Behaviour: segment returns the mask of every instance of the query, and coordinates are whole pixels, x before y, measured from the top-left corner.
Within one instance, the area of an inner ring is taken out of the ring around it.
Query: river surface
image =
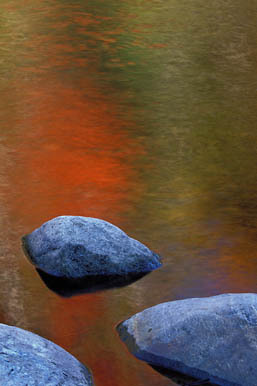
[[[131,355],[119,338],[115,330],[116,324],[133,314],[157,303],[189,297],[200,297],[229,292],[256,292],[257,260],[256,246],[257,242],[257,113],[256,104],[257,30],[256,15],[257,1],[221,0],[210,2],[203,0],[108,0],[2,0],[0,12],[0,322],[27,329],[53,341],[69,351],[92,370],[96,386],[166,386],[174,383]],[[163,267],[127,287],[66,298],[61,297],[48,289],[22,253],[19,238],[53,217],[64,214],[97,217],[113,223],[163,256]]]

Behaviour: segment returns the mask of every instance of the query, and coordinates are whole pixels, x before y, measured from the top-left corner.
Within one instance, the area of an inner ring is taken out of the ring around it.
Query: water
[[[2,0],[0,17],[0,84],[1,90],[0,113],[0,266],[0,322],[28,329],[59,344],[92,369],[96,386],[166,386],[174,383],[128,353],[114,330],[118,322],[143,309],[161,302],[188,297],[207,296],[227,292],[255,292],[257,271],[256,246],[257,206],[256,144],[257,136],[256,83],[256,1],[218,0],[212,3],[203,1],[151,0],[117,1],[47,0]],[[102,218],[115,224],[163,256],[163,267],[128,287],[67,298],[59,297],[45,286],[32,266],[27,262],[20,248],[20,238],[51,218],[65,214],[82,215]]]

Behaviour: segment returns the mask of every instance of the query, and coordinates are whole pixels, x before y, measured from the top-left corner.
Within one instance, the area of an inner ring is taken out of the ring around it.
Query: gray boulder
[[[225,294],[213,297],[189,299],[164,303],[145,310],[137,314],[120,324],[117,328],[121,338],[136,357],[147,362],[152,365],[189,375],[199,380],[209,379],[209,382],[219,385],[230,386],[257,386],[257,294]]]
[[[12,386],[16,385],[23,386],[55,386],[59,385],[66,386],[91,386],[93,383],[90,373],[87,368],[70,354],[60,347],[53,343],[33,333],[18,328],[0,324],[0,384],[6,386]]]
[[[73,278],[80,278],[90,275],[123,275],[139,273],[147,273],[161,266],[160,260],[159,256],[151,251],[144,245],[138,241],[129,237],[119,228],[103,220],[78,216],[60,216],[45,223],[39,228],[22,238],[24,251],[34,265],[49,274],[60,277]]]

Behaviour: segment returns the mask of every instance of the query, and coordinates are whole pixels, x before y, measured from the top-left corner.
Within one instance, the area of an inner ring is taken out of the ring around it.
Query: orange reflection
[[[128,386],[128,379],[132,380],[135,385],[140,383],[140,374],[133,374],[133,379],[129,373],[129,369],[124,365],[124,357],[128,353],[114,329],[114,325],[118,322],[113,314],[111,305],[108,298],[112,294],[108,291],[104,293],[87,295],[66,299],[58,298],[49,306],[52,308],[51,315],[51,320],[47,321],[51,324],[51,334],[50,339],[63,347],[68,351],[74,354],[81,362],[86,364],[92,371],[94,377],[95,385],[116,386]],[[131,357],[132,363],[135,359]],[[151,372],[149,367],[149,373]]]
[[[68,351],[72,351],[85,343],[82,335],[88,342],[88,336],[96,323],[101,319],[104,311],[106,311],[103,302],[102,294],[91,294],[89,295],[79,296],[71,298],[63,298],[59,297],[54,299],[55,300],[50,306],[52,308],[52,317],[50,321],[51,327],[51,339],[58,344],[66,348]],[[60,324],[60,316],[62,321]]]
[[[138,184],[136,172],[133,168],[133,160],[143,149],[124,131],[127,123],[120,120],[112,102],[100,94],[88,80],[81,82],[79,89],[70,85],[66,86],[52,78],[45,83],[24,84],[24,98],[22,132],[16,145],[18,163],[10,174],[11,184],[18,187],[12,202],[12,210],[16,216],[20,217],[29,231],[44,221],[61,214],[83,215],[104,218],[115,223],[119,223],[119,218],[124,210],[129,210],[131,204],[127,197],[130,191],[134,189],[134,180]],[[105,293],[100,293],[66,299],[53,296],[49,304],[51,311],[51,320],[42,320],[42,324],[50,327],[47,337],[77,356],[95,371],[96,384],[115,385],[126,385],[129,375],[123,376],[124,370],[113,356],[117,348],[117,342],[113,344],[110,335],[113,331],[106,331],[108,352],[97,342],[99,333],[112,315],[112,309],[108,310],[103,304],[106,300]]]
[[[38,67],[28,66],[24,68],[24,75],[35,79],[29,82],[18,80],[15,85],[19,102],[19,133],[14,139],[16,165],[9,173],[10,185],[18,188],[10,193],[12,204],[10,211],[15,218],[19,218],[24,230],[30,231],[48,219],[64,214],[82,215],[103,218],[119,225],[123,211],[128,211],[140,192],[140,182],[133,166],[136,158],[143,152],[143,148],[125,130],[131,123],[124,119],[124,113],[121,119],[115,102],[101,91],[88,76],[76,78],[76,73],[71,77],[59,76],[52,71],[45,77],[46,70],[68,64],[69,59],[68,54],[73,52],[71,45],[57,44],[51,47],[51,40],[42,39],[50,45],[45,49],[50,58]],[[46,336],[75,355],[93,370],[96,383],[115,386],[127,385],[128,374],[124,377],[124,368],[117,359],[120,348],[112,339],[113,313],[112,308],[108,309],[105,304],[107,298],[104,293],[80,296],[67,299],[51,296],[49,301],[50,317],[42,315],[41,331],[47,330]],[[74,59],[74,68],[85,63],[83,57]],[[59,55],[49,55],[54,49]],[[18,91],[23,90],[23,94],[18,96]],[[63,61],[61,55],[66,55]]]
[[[117,28],[112,32],[96,31],[87,31],[87,25],[100,23],[94,16],[79,11],[73,3],[64,9],[55,2],[50,2],[46,8],[41,2],[37,18],[26,18],[27,14],[22,12],[22,32],[26,38],[22,42],[22,48],[19,54],[18,72],[11,87],[15,106],[15,118],[14,137],[8,136],[8,147],[14,149],[12,156],[14,161],[8,175],[9,181],[8,185],[16,188],[5,192],[6,200],[12,222],[22,227],[22,233],[30,232],[45,221],[56,216],[66,214],[90,216],[106,219],[118,225],[122,223],[123,213],[133,208],[133,203],[140,197],[141,183],[134,167],[135,160],[145,150],[126,130],[131,124],[128,113],[123,111],[120,102],[113,99],[108,86],[98,86],[94,79],[98,79],[97,68],[89,68],[101,58],[101,52],[89,52],[88,45],[100,41],[107,45],[116,42]],[[108,296],[104,293],[92,294],[65,299],[58,297],[51,293],[41,291],[40,297],[49,297],[47,312],[43,313],[39,310],[40,320],[35,329],[76,356],[93,370],[96,383],[115,386],[127,385],[129,377],[125,365],[121,366],[119,361],[121,347],[113,339],[114,312],[112,307],[106,307]],[[37,309],[36,298],[25,298],[27,309]],[[22,270],[29,269],[25,262],[21,262]],[[19,20],[21,9],[17,10],[17,14],[15,20]],[[136,374],[133,383],[138,383]],[[69,28],[71,24],[74,28],[72,32]],[[75,17],[70,18],[71,12]]]
[[[29,219],[28,223],[34,225],[60,214],[69,214],[91,216],[115,220],[116,215],[129,208],[129,203],[126,199],[129,190],[133,188],[135,181],[138,183],[136,172],[133,168],[133,160],[143,149],[129,137],[124,128],[126,122],[120,121],[111,101],[104,97],[92,86],[88,80],[80,84],[80,89],[70,86],[66,87],[58,81],[52,79],[46,83],[36,84],[24,90],[26,106],[24,108],[23,131],[20,137],[16,155],[18,163],[14,171],[10,176],[14,185],[19,187],[19,195],[15,197],[14,207],[15,213],[25,219]]]

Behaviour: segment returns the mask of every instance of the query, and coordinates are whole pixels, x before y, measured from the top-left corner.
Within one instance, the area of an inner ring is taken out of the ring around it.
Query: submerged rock
[[[189,375],[199,380],[207,380],[215,385],[232,386],[255,386],[257,378],[257,294],[225,294],[207,298],[197,298],[163,303],[145,310],[137,314],[120,324],[117,328],[121,338],[136,357],[147,362],[152,365]]]
[[[51,342],[33,333],[18,328],[0,324],[0,384],[7,386],[19,385],[20,386],[55,386],[59,385],[68,386],[92,386],[93,383],[91,375],[87,368],[74,357],[62,348]]]
[[[161,266],[160,257],[138,241],[129,237],[119,228],[105,221],[99,219],[77,216],[60,216],[45,223],[39,228],[22,238],[24,251],[34,265],[49,274],[60,277],[73,278],[80,278],[95,275],[125,275],[133,273],[147,273]]]

